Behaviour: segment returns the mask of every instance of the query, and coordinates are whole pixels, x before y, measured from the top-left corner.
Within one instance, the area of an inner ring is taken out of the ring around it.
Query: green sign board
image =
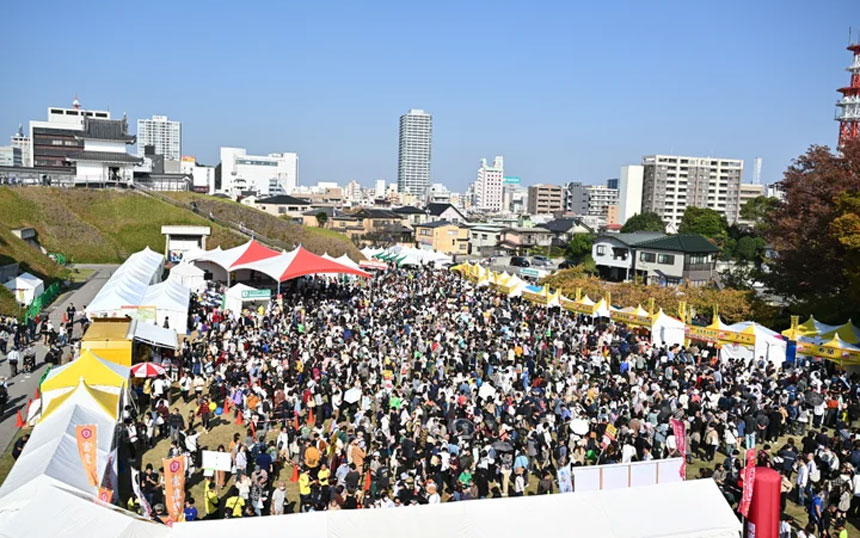
[[[242,290],[241,295],[242,299],[269,299],[271,296],[271,290],[265,289],[263,290]]]

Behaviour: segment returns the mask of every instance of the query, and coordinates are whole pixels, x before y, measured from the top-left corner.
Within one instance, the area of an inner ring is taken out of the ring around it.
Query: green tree
[[[724,242],[727,236],[728,224],[726,218],[715,210],[708,208],[702,208],[694,206],[688,206],[685,211],[679,226],[679,233],[686,234],[699,234],[710,239],[720,242]]]
[[[574,233],[567,246],[566,253],[568,258],[579,263],[587,256],[591,254],[594,237],[593,235],[586,233]]]
[[[637,214],[628,219],[622,228],[621,233],[630,233],[640,231],[660,232],[665,233],[665,224],[658,214],[651,212],[644,212],[646,213]]]
[[[769,217],[778,206],[779,202],[776,198],[772,198],[764,196],[759,196],[748,201],[740,208],[739,215],[741,219],[751,222],[753,230],[759,235],[763,235],[768,231],[769,225]]]
[[[326,212],[322,211],[320,211],[315,215],[318,223],[319,228],[320,227],[325,227],[325,225],[327,221],[328,216]]]
[[[734,258],[749,262],[760,263],[764,249],[766,244],[763,238],[751,236],[745,236],[736,241],[734,248]]]

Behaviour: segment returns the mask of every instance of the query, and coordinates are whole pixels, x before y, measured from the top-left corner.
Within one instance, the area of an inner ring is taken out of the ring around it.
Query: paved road
[[[41,344],[41,340],[36,346],[37,367],[36,371],[30,374],[19,373],[16,377],[8,380],[9,404],[0,416],[0,453],[7,447],[17,433],[16,422],[17,410],[25,414],[28,400],[34,396],[38,380],[46,368],[44,358],[47,348]],[[61,323],[63,315],[68,305],[73,303],[79,312],[95,296],[115,269],[117,265],[74,265],[78,268],[96,270],[83,285],[74,290],[64,293],[46,310],[55,327]],[[9,366],[4,357],[0,361],[0,376],[6,377],[10,375]],[[80,327],[75,326],[74,338],[80,338]],[[71,352],[71,347],[67,345],[65,352],[68,361],[68,356]]]

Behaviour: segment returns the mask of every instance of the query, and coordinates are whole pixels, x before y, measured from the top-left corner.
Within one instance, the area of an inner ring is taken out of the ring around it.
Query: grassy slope
[[[28,272],[37,276],[44,281],[46,287],[56,280],[68,278],[68,271],[54,262],[35,248],[17,238],[8,227],[0,225],[0,265],[19,262],[20,272]],[[15,315],[19,314],[19,308],[12,293],[0,284],[0,315]],[[0,216],[4,211],[0,209]]]
[[[290,248],[300,244],[309,250],[317,254],[327,253],[335,257],[346,253],[355,261],[363,258],[354,245],[346,236],[335,231],[302,226],[273,216],[258,210],[233,201],[189,192],[169,193],[170,197],[185,203],[196,201],[200,214],[207,215],[211,212],[215,217],[238,223],[243,223],[250,229],[268,238],[281,243],[281,248]]]

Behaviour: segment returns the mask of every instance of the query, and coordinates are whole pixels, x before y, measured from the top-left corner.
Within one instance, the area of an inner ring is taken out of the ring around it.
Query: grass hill
[[[56,280],[62,280],[68,277],[68,270],[57,264],[51,259],[23,241],[13,234],[10,229],[4,226],[0,226],[0,266],[12,263],[18,263],[21,272],[28,272],[37,276],[44,281],[46,287]],[[0,284],[0,315],[15,315],[19,314],[19,308],[12,293]]]
[[[120,263],[130,254],[148,246],[159,253],[164,251],[164,238],[161,233],[161,225],[205,225],[211,227],[211,235],[207,242],[208,249],[220,246],[226,249],[248,241],[246,237],[230,228],[211,221],[203,216],[211,212],[215,217],[236,223],[243,222],[247,228],[272,240],[277,247],[287,248],[300,243],[313,252],[321,254],[325,251],[336,256],[346,252],[358,258],[358,251],[345,236],[326,230],[305,228],[240,204],[191,193],[176,193],[175,200],[181,204],[196,200],[200,209],[199,215],[185,208],[133,191],[66,189],[43,187],[0,188],[0,228],[34,227],[37,231],[39,241],[48,251],[63,253],[70,262],[87,263]],[[14,257],[4,252],[0,245],[0,253]]]

